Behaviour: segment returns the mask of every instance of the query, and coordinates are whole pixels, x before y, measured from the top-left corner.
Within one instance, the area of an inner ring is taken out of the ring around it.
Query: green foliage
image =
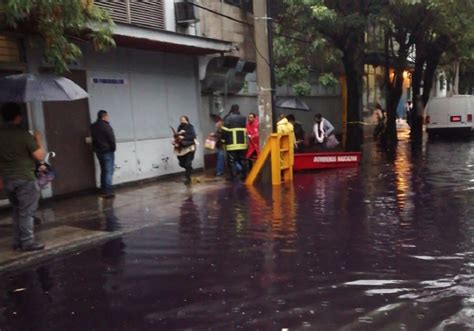
[[[324,73],[326,74],[322,74],[319,78],[319,83],[323,86],[327,88],[332,87],[336,87],[339,82],[337,78],[331,73]]]
[[[304,81],[291,85],[294,91],[297,96],[302,96],[309,95],[311,91],[311,86],[308,82]]]
[[[311,91],[310,78],[310,72],[315,73],[323,77],[322,82],[330,84],[333,82],[328,80],[328,77],[334,77],[334,73],[342,71],[339,65],[340,61],[340,52],[321,35],[312,25],[313,17],[310,4],[297,3],[287,0],[282,0],[283,9],[278,13],[275,28],[274,48],[275,72],[278,85],[286,85],[292,87],[296,94],[300,96],[308,95]]]
[[[444,52],[441,61],[441,69],[447,73],[448,78],[453,81],[456,74],[456,64],[461,64],[463,68],[463,78],[466,79],[471,76],[467,72],[474,60],[474,26],[472,23],[472,17],[474,17],[474,4],[469,1],[459,1],[439,0],[438,6],[434,8],[438,13],[438,19],[434,32],[439,39],[441,39],[443,44],[438,46],[443,48]]]
[[[36,34],[41,37],[41,45],[44,49],[45,60],[53,66],[58,73],[68,71],[68,65],[81,56],[81,49],[71,40],[81,38],[92,42],[96,50],[102,51],[115,45],[112,31],[113,23],[109,15],[104,11],[95,6],[88,0],[11,0],[1,0],[0,5],[0,29],[11,28],[27,33]]]

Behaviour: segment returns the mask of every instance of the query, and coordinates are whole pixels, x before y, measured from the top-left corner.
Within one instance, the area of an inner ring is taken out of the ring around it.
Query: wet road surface
[[[401,142],[396,155],[385,155],[372,145],[366,146],[362,168],[297,174],[293,185],[276,190],[238,186],[207,192],[191,193],[182,201],[173,218],[165,219],[158,225],[131,233],[98,247],[67,257],[61,257],[37,267],[0,277],[0,330],[172,330],[176,329],[261,330],[428,330],[474,330],[474,142],[448,142],[436,141],[415,149],[407,142]],[[105,215],[111,228],[124,226],[141,216],[133,209],[133,215],[115,215],[112,210]]]

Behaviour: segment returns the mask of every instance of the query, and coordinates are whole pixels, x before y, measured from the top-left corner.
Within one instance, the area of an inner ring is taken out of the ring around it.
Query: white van
[[[474,98],[474,96],[468,95],[456,95],[449,97],[440,97],[434,98],[428,103],[427,107],[425,120],[426,124],[426,130],[429,135],[443,134],[450,135],[470,135],[473,130]]]

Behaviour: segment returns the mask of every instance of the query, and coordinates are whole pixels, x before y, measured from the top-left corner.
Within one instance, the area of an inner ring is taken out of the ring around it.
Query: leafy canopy
[[[338,81],[334,76],[342,72],[341,61],[344,53],[358,59],[359,64],[363,61],[363,36],[367,29],[370,18],[378,15],[388,0],[371,1],[367,0],[280,0],[279,15],[277,15],[276,34],[274,45],[274,51],[276,62],[276,76],[279,83],[292,86],[298,94],[305,94],[309,92],[310,86],[308,82],[310,72],[316,72],[319,77],[319,83],[324,86],[335,86]]]
[[[97,51],[101,51],[115,45],[112,31],[113,23],[107,12],[93,5],[92,0],[1,0],[0,5],[0,29],[12,29],[26,33],[38,34],[41,38],[45,59],[48,63],[52,64],[57,72],[63,72],[68,71],[68,65],[82,55],[80,48],[70,39],[79,38],[91,41]]]

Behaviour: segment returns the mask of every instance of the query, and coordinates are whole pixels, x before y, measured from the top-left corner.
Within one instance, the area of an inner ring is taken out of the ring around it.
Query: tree
[[[298,96],[302,96],[309,95],[311,88],[311,74],[316,74],[319,79],[319,85],[326,87],[332,87],[337,86],[338,80],[335,75],[342,70],[339,65],[340,61],[340,53],[331,45],[316,31],[298,30],[299,23],[302,18],[297,16],[292,12],[292,8],[283,2],[279,2],[274,16],[274,26],[275,32],[273,41],[274,63],[274,69],[278,86],[288,86],[292,88]],[[305,20],[311,20],[311,12],[302,19]]]
[[[294,18],[295,29],[305,32],[308,37],[316,40],[316,36],[321,36],[340,52],[340,56],[344,69],[346,79],[348,96],[347,133],[348,138],[347,145],[348,150],[359,150],[363,140],[363,133],[361,125],[363,81],[365,58],[365,33],[367,29],[370,17],[379,13],[386,0],[379,1],[361,0],[284,0],[288,8],[287,15]]]
[[[398,142],[396,122],[398,105],[403,94],[403,89],[405,77],[405,73],[410,64],[409,58],[413,56],[415,49],[416,33],[426,31],[426,27],[431,25],[431,17],[426,14],[426,8],[422,4],[412,1],[399,1],[395,0],[386,5],[381,16],[376,19],[375,24],[380,25],[386,33],[384,33],[385,77],[385,83],[387,98],[386,108],[387,110],[387,128],[382,138],[383,138],[390,149]]]
[[[474,26],[468,21],[468,17],[472,17],[474,13],[473,7],[469,4],[463,6],[462,11],[453,13],[454,15],[452,24],[455,24],[454,29],[460,32],[457,34],[451,34],[453,39],[450,44],[450,46],[442,56],[440,64],[440,68],[448,80],[448,86],[451,94],[458,94],[461,92],[460,85],[460,76],[462,69],[464,74],[474,63]]]
[[[471,54],[474,36],[474,28],[471,21],[474,14],[474,6],[470,0],[424,0],[419,2],[426,8],[427,16],[431,18],[429,24],[419,31],[414,31],[416,52],[415,67],[413,78],[413,90],[415,111],[413,121],[411,134],[412,138],[419,141],[422,135],[423,115],[423,111],[427,104],[431,95],[432,86],[436,77],[436,72],[441,62],[443,55],[452,56],[460,60],[463,53]]]
[[[461,62],[460,67],[459,90],[460,94],[473,94],[474,88],[474,58],[468,58]]]
[[[29,34],[39,35],[40,43],[44,50],[45,61],[52,64],[57,72],[68,71],[68,65],[81,56],[81,50],[71,39],[84,39],[92,42],[96,50],[102,50],[115,45],[112,31],[113,23],[109,15],[104,11],[93,5],[91,0],[57,0],[53,1],[47,0],[3,0],[0,4],[0,29],[14,30]]]
[[[437,70],[442,62],[442,58],[451,63],[448,67],[453,68],[451,76],[456,78],[460,61],[471,56],[474,45],[474,30],[470,21],[474,14],[473,7],[470,0],[391,0],[376,23],[385,27],[385,42],[387,105],[388,117],[386,139],[392,145],[397,142],[396,123],[396,110],[403,91],[404,72],[410,64],[414,64],[412,84],[415,111],[412,115],[412,125],[411,134],[413,141],[421,141],[423,125],[423,111],[430,97]],[[392,71],[388,71],[389,66]]]

